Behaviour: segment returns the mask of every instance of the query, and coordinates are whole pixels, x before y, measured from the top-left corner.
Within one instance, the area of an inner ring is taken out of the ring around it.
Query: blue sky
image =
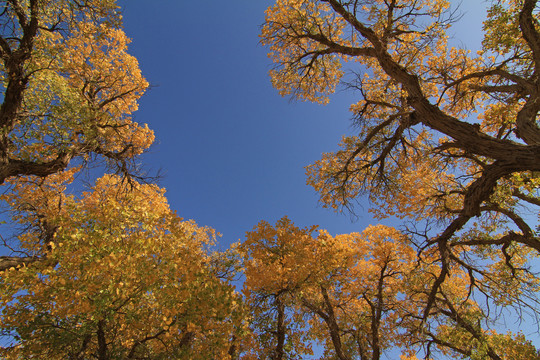
[[[357,100],[357,94],[341,91],[331,98],[331,104],[324,106],[281,98],[269,83],[268,70],[273,66],[258,38],[265,11],[272,1],[236,0],[230,1],[122,0],[125,31],[132,40],[129,52],[138,58],[144,75],[153,86],[141,100],[134,120],[147,124],[155,131],[157,142],[142,160],[147,167],[155,171],[161,169],[164,176],[159,184],[167,189],[167,196],[172,207],[183,217],[214,228],[222,234],[221,249],[244,237],[245,233],[263,219],[273,223],[285,214],[300,227],[316,224],[334,234],[360,231],[373,220],[367,212],[369,205],[365,199],[360,199],[361,205],[356,209],[359,217],[352,222],[349,214],[337,214],[320,206],[316,192],[305,184],[305,167],[320,158],[322,152],[335,151],[342,134],[353,134],[348,106]],[[461,4],[462,20],[454,30],[456,39],[477,48],[480,41],[484,2],[480,0],[468,1]]]

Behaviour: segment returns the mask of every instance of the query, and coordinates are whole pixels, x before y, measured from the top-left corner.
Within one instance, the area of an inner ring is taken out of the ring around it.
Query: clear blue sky
[[[287,214],[299,227],[317,224],[334,234],[361,231],[368,224],[374,222],[367,212],[369,206],[365,200],[360,200],[364,205],[357,208],[359,218],[352,222],[348,214],[337,214],[318,205],[318,197],[314,190],[305,184],[305,167],[320,158],[322,152],[335,151],[342,134],[353,133],[348,106],[355,101],[357,94],[339,92],[327,106],[298,102],[280,97],[271,85],[267,74],[272,65],[264,47],[259,44],[260,25],[264,22],[264,12],[272,1],[237,0],[229,1],[218,0],[196,1],[168,0],[122,0],[125,31],[132,40],[130,52],[138,58],[144,75],[154,87],[141,99],[140,108],[135,117],[136,121],[147,124],[155,131],[157,142],[142,161],[153,170],[163,169],[164,177],[159,184],[166,188],[170,204],[181,216],[212,227],[224,235],[220,240],[222,249],[240,239],[262,219],[272,222]],[[461,7],[464,16],[459,28],[455,29],[456,37],[479,45],[483,0],[468,0]]]

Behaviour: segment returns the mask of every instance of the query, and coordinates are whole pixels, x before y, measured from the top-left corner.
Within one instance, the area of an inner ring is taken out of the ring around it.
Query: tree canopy
[[[121,19],[115,1],[47,1],[39,0],[21,1],[17,0],[2,2],[2,26],[0,34],[0,45],[1,71],[3,83],[3,102],[0,108],[0,125],[2,132],[0,143],[0,184],[12,177],[27,175],[46,176],[64,169],[74,160],[84,162],[94,157],[102,157],[123,172],[129,172],[129,160],[147,148],[153,141],[152,130],[131,121],[130,114],[137,109],[137,101],[149,84],[142,76],[136,59],[126,52],[128,40],[120,27]]]
[[[0,196],[11,232],[2,236],[8,256],[0,256],[0,354],[7,359],[303,359],[310,355],[329,360],[380,360],[385,353],[401,353],[401,358],[540,359],[540,352],[524,334],[500,328],[506,312],[525,320],[537,319],[539,276],[534,267],[539,254],[540,160],[540,25],[536,0],[495,0],[489,3],[481,50],[476,53],[451,45],[449,35],[458,15],[446,0],[277,0],[268,9],[260,37],[275,65],[270,75],[273,86],[284,96],[327,104],[339,86],[359,96],[351,108],[356,134],[344,136],[338,149],[307,167],[307,181],[319,194],[322,205],[338,211],[355,211],[354,204],[367,195],[371,211],[380,222],[355,233],[334,235],[316,226],[300,228],[285,216],[273,225],[263,220],[241,242],[224,251],[215,251],[216,231],[179,217],[168,205],[164,189],[150,183],[138,166],[138,158],[154,141],[153,131],[131,119],[147,86],[136,59],[128,51],[119,8],[114,0],[9,0],[0,3],[0,74],[3,83],[0,111]],[[92,166],[101,175],[94,181],[83,173]],[[389,219],[403,222],[399,229],[383,223]]]
[[[0,110],[0,126],[2,130],[0,142],[0,183],[26,176],[43,177],[57,173],[74,165],[81,169],[90,162],[94,163],[102,159],[116,172],[126,175],[137,175],[133,160],[153,143],[154,137],[151,130],[132,121],[129,115],[139,107],[137,101],[149,84],[142,76],[136,59],[126,52],[129,41],[120,27],[121,23],[118,8],[114,1],[33,1],[8,1],[2,3],[2,25],[0,35],[0,70],[3,86],[3,100]],[[32,254],[33,258],[3,259],[0,268],[4,269],[24,260],[33,261],[38,254]]]
[[[359,62],[350,84],[362,98],[350,107],[359,130],[358,135],[344,137],[339,151],[328,154],[308,168],[308,182],[320,193],[323,204],[335,208],[348,207],[359,195],[368,194],[378,217],[396,216],[416,221],[437,221],[439,231],[425,232],[416,237],[423,248],[435,247],[439,250],[441,270],[432,287],[430,304],[434,302],[437,290],[445,280],[451,264],[458,264],[469,272],[471,281],[483,271],[459,253],[466,246],[469,257],[488,248],[509,267],[514,269],[513,258],[527,252],[534,256],[540,251],[537,230],[534,225],[538,204],[538,174],[540,163],[540,131],[537,118],[537,70],[539,66],[538,31],[536,1],[496,1],[490,7],[484,29],[483,50],[476,54],[449,45],[447,32],[453,20],[448,1],[310,1],[282,0],[269,9],[261,40],[270,47],[276,68],[272,73],[273,84],[285,94],[313,101],[325,101],[343,75],[346,62]],[[512,34],[501,38],[499,34]]]
[[[527,305],[535,313],[537,278],[531,263],[540,251],[538,232],[540,129],[538,123],[538,70],[540,66],[540,40],[536,0],[494,1],[489,5],[482,50],[477,53],[448,45],[448,32],[456,17],[448,1],[400,1],[278,0],[268,11],[261,35],[263,43],[269,47],[275,67],[271,72],[272,83],[282,94],[310,101],[327,102],[339,83],[344,80],[361,97],[351,108],[359,134],[344,137],[337,152],[324,154],[322,159],[307,168],[308,183],[318,191],[323,205],[339,210],[350,209],[360,195],[367,195],[373,205],[372,210],[379,220],[391,216],[411,221],[407,232],[417,251],[418,264],[439,264],[427,279],[426,300],[421,316],[424,322],[439,313],[437,302],[444,302],[444,287],[455,271],[463,272],[468,295],[459,305],[479,294],[486,295],[486,306],[493,302],[506,305]],[[502,282],[516,288],[503,290],[497,288]],[[490,352],[491,359],[500,356]]]
[[[28,232],[20,237],[21,247],[30,252],[47,252],[47,262],[39,262],[35,265],[6,271],[1,282],[3,315],[1,326],[5,335],[12,335],[16,342],[4,349],[2,357],[8,359],[32,358],[53,359],[159,359],[182,358],[196,359],[225,358],[231,346],[229,342],[243,326],[241,301],[230,282],[227,273],[231,263],[227,256],[209,253],[208,248],[214,240],[214,230],[197,226],[194,222],[182,220],[170,210],[161,189],[153,185],[139,185],[132,189],[117,176],[105,176],[98,180],[92,189],[77,199],[72,196],[64,197],[59,189],[62,184],[61,176],[54,175],[45,183],[30,183],[18,187],[9,199],[16,209],[18,204],[34,203],[32,209],[18,213],[18,220],[27,223],[45,217],[49,225],[55,227],[51,242],[42,244],[39,232]],[[35,197],[46,200],[37,204]],[[71,173],[66,178],[72,180]]]
[[[1,199],[9,211],[8,224],[14,227],[12,234],[3,234],[4,244],[13,254],[0,257],[2,317],[2,358],[80,359],[223,358],[234,352],[234,344],[244,326],[242,302],[231,283],[235,262],[233,254],[212,251],[215,238],[214,229],[197,226],[194,221],[185,221],[169,208],[162,188],[138,182],[146,179],[138,168],[137,157],[154,142],[153,131],[131,120],[131,114],[138,109],[138,100],[149,85],[140,72],[137,60],[127,52],[128,39],[122,29],[121,16],[115,1],[72,1],[15,0],[2,2],[0,41],[0,74],[3,86],[0,113],[0,181],[5,189]],[[113,172],[100,178],[85,192],[73,191],[81,187],[79,175],[90,166]]]
[[[315,227],[299,229],[286,217],[281,219],[273,226],[263,221],[250,233],[239,249],[244,257],[244,293],[246,304],[253,312],[252,330],[258,340],[253,348],[258,358],[281,359],[303,359],[302,355],[313,354],[312,342],[322,344],[325,351],[322,359],[337,359],[341,360],[362,359],[378,360],[391,349],[401,349],[403,357],[413,358],[421,345],[425,345],[427,359],[436,353],[467,358],[518,359],[536,359],[539,355],[536,348],[521,334],[502,333],[490,328],[485,322],[487,314],[482,306],[470,293],[467,272],[455,265],[439,290],[429,318],[425,324],[422,314],[429,301],[429,293],[434,274],[440,271],[436,250],[425,256],[421,264],[409,235],[384,225],[369,226],[361,233],[342,234],[334,237],[321,229],[314,237]],[[508,283],[491,283],[489,291],[501,293],[510,289]],[[512,302],[512,297],[507,294],[494,300]]]

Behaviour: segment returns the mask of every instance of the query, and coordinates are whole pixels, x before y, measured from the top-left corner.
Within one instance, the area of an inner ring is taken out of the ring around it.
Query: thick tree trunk
[[[106,341],[104,327],[104,321],[102,320],[98,322],[97,338],[98,342],[98,352],[97,356],[99,360],[108,360],[107,342]]]
[[[277,342],[275,350],[274,359],[272,360],[283,360],[285,356],[284,348],[286,335],[285,316],[285,306],[282,301],[281,297],[278,295],[275,300],[275,304],[278,312],[277,317],[277,327],[276,332],[277,338]]]

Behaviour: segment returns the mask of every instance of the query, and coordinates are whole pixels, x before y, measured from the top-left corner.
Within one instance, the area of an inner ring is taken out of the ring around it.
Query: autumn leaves
[[[0,282],[2,345],[0,352],[5,359],[35,358],[46,359],[133,359],[152,358],[223,359],[234,346],[229,342],[244,330],[241,301],[231,282],[231,268],[235,263],[233,255],[209,251],[215,236],[213,230],[179,218],[168,206],[162,188],[137,182],[136,159],[154,140],[153,132],[146,126],[132,122],[131,116],[148,84],[142,76],[136,59],[127,53],[128,40],[121,28],[120,14],[114,1],[13,1],[2,3],[2,27],[0,34],[1,75],[4,85],[4,102],[0,108],[1,144],[0,181],[6,185],[1,199],[9,210],[12,241],[4,244],[14,255],[0,262],[3,270]],[[104,175],[85,191],[80,190],[82,172],[90,165],[104,165],[118,175]]]
[[[107,175],[98,180],[92,189],[77,199],[73,197],[58,198],[61,192],[44,193],[44,184],[29,184],[33,191],[14,195],[14,208],[21,208],[21,204],[31,203],[37,205],[20,217],[22,223],[39,213],[41,223],[46,219],[48,226],[55,226],[54,234],[47,244],[41,244],[39,231],[19,237],[21,247],[27,251],[41,245],[47,249],[35,249],[33,253],[46,253],[47,261],[5,272],[2,278],[2,329],[12,331],[18,342],[11,347],[3,349],[3,358],[26,358],[35,357],[51,359],[82,358],[93,356],[128,359],[169,357],[197,359],[224,358],[230,346],[229,341],[241,324],[239,297],[228,280],[218,276],[218,263],[226,260],[213,257],[207,250],[214,240],[213,231],[181,219],[170,210],[162,190],[153,185],[129,185],[119,177]],[[29,195],[48,200],[40,208]]]
[[[339,210],[349,210],[359,196],[367,195],[371,201],[371,210],[380,220],[391,216],[409,221],[406,242],[416,250],[416,274],[423,273],[424,290],[411,286],[403,294],[424,303],[417,314],[402,315],[401,319],[422,319],[415,326],[420,337],[407,344],[424,344],[427,358],[438,349],[443,353],[475,358],[515,358],[499,345],[503,339],[481,323],[496,319],[489,314],[494,302],[504,309],[525,306],[536,314],[538,282],[532,264],[540,250],[536,219],[538,215],[538,174],[540,161],[537,137],[540,133],[537,116],[538,110],[537,74],[540,64],[538,17],[535,0],[493,2],[488,8],[483,49],[476,54],[448,45],[449,27],[456,19],[448,1],[402,1],[278,0],[267,12],[261,38],[269,48],[275,67],[270,74],[277,89],[283,94],[310,101],[327,102],[337,83],[349,72],[346,83],[361,99],[351,107],[358,134],[344,137],[338,151],[326,154],[307,169],[308,182],[319,194],[323,205]],[[511,336],[517,348],[523,341],[521,335]],[[532,347],[527,356],[538,357],[537,351]],[[499,302],[501,293],[508,294],[505,303]],[[365,355],[357,355],[361,358],[379,358]]]
[[[495,2],[489,9],[483,50],[476,55],[449,46],[447,32],[453,20],[448,1],[399,1],[279,0],[268,9],[261,36],[276,67],[270,74],[274,86],[284,95],[325,104],[345,74],[344,68],[354,70],[350,87],[358,91],[359,101],[351,106],[358,133],[343,138],[340,149],[307,167],[308,184],[317,190],[323,204],[338,210],[346,208],[361,195],[368,195],[376,218],[408,220],[401,230],[377,224],[356,233],[333,236],[317,227],[299,228],[285,216],[273,225],[262,221],[240,243],[223,252],[214,251],[215,231],[181,219],[168,205],[162,188],[140,182],[134,161],[154,140],[153,131],[130,118],[148,84],[142,76],[136,59],[127,53],[128,39],[120,28],[121,18],[114,0],[75,1],[10,0],[3,3],[0,51],[4,96],[0,112],[0,181],[6,186],[1,199],[9,211],[13,242],[4,242],[12,256],[0,259],[2,356],[7,359],[299,359],[313,353],[315,344],[322,348],[321,359],[380,359],[385,351],[400,352],[403,359],[445,356],[479,359],[536,359],[540,353],[523,334],[502,333],[494,326],[503,312],[525,309],[537,315],[539,280],[532,266],[540,250],[537,225],[539,176],[538,73],[540,66],[540,38],[534,0]],[[89,165],[102,164],[103,175],[81,191],[81,178]],[[242,276],[241,292],[232,284]]]
[[[301,357],[313,353],[312,344],[317,343],[324,345],[326,355],[341,359],[368,358],[379,358],[383,351],[398,344],[404,344],[411,335],[407,331],[405,314],[411,315],[414,305],[405,294],[414,267],[415,251],[405,244],[404,236],[394,229],[379,225],[368,227],[365,232],[333,236],[322,230],[315,234],[316,228],[300,229],[285,217],[279,220],[274,227],[262,221],[252,232],[248,232],[246,241],[240,247],[245,259],[245,275],[244,292],[246,303],[252,310],[254,319],[253,330],[257,336],[256,358],[280,358]]]

